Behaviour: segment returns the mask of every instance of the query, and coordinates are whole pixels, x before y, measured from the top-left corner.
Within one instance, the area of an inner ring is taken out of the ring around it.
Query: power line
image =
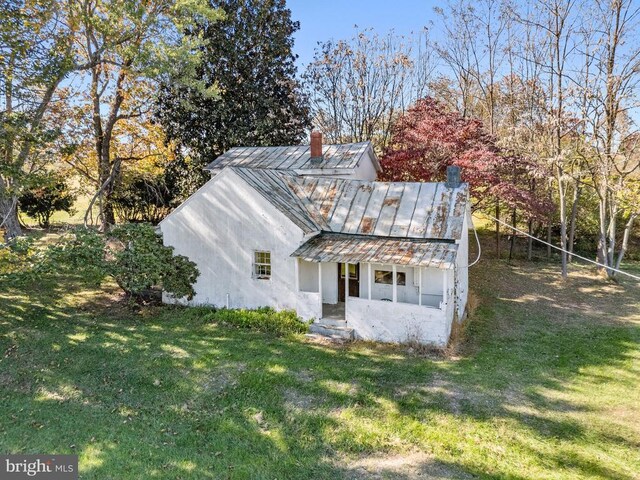
[[[557,246],[531,235],[530,234],[511,225],[490,215],[485,214],[485,216],[517,232],[533,239],[543,244],[582,260],[621,274],[625,275],[634,279],[640,281],[640,276],[637,276],[616,268],[602,264],[598,262],[568,251],[562,248]]]

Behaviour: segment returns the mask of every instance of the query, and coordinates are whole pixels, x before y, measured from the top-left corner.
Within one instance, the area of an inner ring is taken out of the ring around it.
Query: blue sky
[[[337,39],[349,38],[355,34],[354,24],[362,28],[372,27],[381,34],[393,29],[397,34],[407,34],[413,31],[418,31],[436,18],[432,7],[445,3],[432,0],[400,0],[390,1],[380,0],[358,1],[322,0],[288,0],[287,4],[292,13],[292,19],[300,22],[300,29],[295,35],[295,43],[294,50],[299,56],[298,65],[300,70],[311,61],[314,49],[319,41],[325,41],[332,38]]]

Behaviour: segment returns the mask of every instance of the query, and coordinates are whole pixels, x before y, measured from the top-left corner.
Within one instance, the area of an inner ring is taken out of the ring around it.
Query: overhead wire
[[[636,280],[640,281],[640,276],[634,275],[630,273],[614,267],[605,265],[557,246],[545,241],[517,228],[497,218],[487,214],[483,214],[484,216],[505,226],[519,233],[535,240],[543,244],[589,263],[593,264],[611,271],[625,275]],[[476,232],[476,239],[478,238],[474,225],[474,232]],[[477,260],[472,264],[468,266],[474,265],[477,261]],[[473,221],[471,221],[472,227],[473,225]]]

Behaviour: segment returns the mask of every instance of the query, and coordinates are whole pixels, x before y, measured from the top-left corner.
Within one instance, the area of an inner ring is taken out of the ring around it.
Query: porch
[[[314,318],[330,320],[349,320],[350,305],[356,302],[360,305],[365,302],[372,306],[375,312],[376,307],[386,310],[393,306],[399,314],[404,305],[416,307],[410,310],[414,313],[427,309],[443,311],[447,306],[453,281],[453,271],[440,269],[389,264],[367,263],[310,262],[296,258],[297,285],[298,291],[304,300],[311,303],[315,312]]]

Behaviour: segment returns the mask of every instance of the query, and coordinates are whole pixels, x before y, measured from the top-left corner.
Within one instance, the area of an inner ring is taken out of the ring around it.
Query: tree
[[[80,84],[80,98],[73,101],[85,115],[91,128],[84,140],[91,143],[95,160],[95,172],[86,169],[86,164],[71,162],[83,175],[89,172],[95,183],[95,192],[85,216],[85,224],[92,223],[93,206],[98,205],[98,221],[103,232],[115,223],[112,195],[121,175],[124,164],[142,159],[147,155],[130,136],[131,128],[122,125],[130,120],[137,129],[147,120],[159,81],[186,83],[205,95],[214,95],[214,91],[205,87],[195,78],[195,68],[200,58],[196,50],[203,45],[198,37],[187,37],[181,33],[196,21],[206,21],[212,24],[220,17],[220,12],[210,8],[205,0],[155,0],[141,3],[133,0],[105,1],[84,0],[71,5],[79,26],[79,33],[76,37],[76,55],[87,64],[86,77]]]
[[[592,183],[598,198],[599,230],[597,249],[597,260],[606,266],[603,270],[609,277],[615,277],[615,272],[607,267],[618,268],[626,252],[631,229],[640,211],[640,202],[637,195],[637,185],[640,168],[640,136],[630,114],[631,110],[638,106],[637,96],[640,91],[640,48],[635,40],[640,32],[640,7],[628,0],[617,0],[605,1],[597,0],[594,9],[598,27],[593,30],[595,49],[592,53],[594,60],[594,72],[585,85],[589,115],[583,120],[589,125],[587,130],[591,137],[591,144],[596,154],[590,168]],[[624,225],[622,234],[623,240],[619,247],[618,224],[621,220]]]
[[[291,13],[283,0],[212,0],[211,4],[225,13],[224,19],[216,23],[199,22],[185,31],[189,37],[202,37],[206,43],[200,49],[202,62],[197,71],[207,86],[218,88],[219,96],[211,99],[189,85],[163,84],[155,115],[167,131],[169,140],[177,141],[181,155],[190,158],[186,162],[200,167],[233,146],[246,145],[266,146],[295,144],[301,141],[309,123],[309,110],[296,77],[295,56],[292,52],[293,33],[299,29],[299,23],[291,21]]]
[[[50,224],[50,220],[53,214],[58,211],[63,211],[69,214],[73,214],[73,205],[75,201],[75,196],[70,193],[68,186],[64,180],[60,175],[47,174],[45,175],[37,175],[30,179],[30,187],[24,191],[19,198],[19,204],[20,210],[38,221],[39,226],[43,228],[48,228]]]
[[[133,175],[125,176],[115,189],[113,201],[116,214],[120,220],[128,222],[145,222],[157,224],[169,213],[173,198],[173,192],[167,183],[165,174],[136,173]]]
[[[351,40],[327,41],[316,50],[313,62],[308,66],[303,76],[307,93],[311,103],[314,126],[322,131],[330,142],[341,143],[371,141],[379,152],[388,145],[392,126],[397,117],[414,101],[426,94],[434,66],[426,30],[421,35],[404,37],[393,34],[379,35],[369,30],[360,31]]]
[[[428,97],[418,101],[399,119],[394,128],[390,147],[381,160],[384,181],[440,181],[444,179],[447,166],[456,165],[461,166],[463,179],[469,183],[472,197],[476,200],[474,208],[485,206],[492,199],[499,198],[507,204],[524,212],[529,216],[541,215],[549,206],[533,195],[528,186],[528,181],[535,173],[533,165],[524,158],[497,147],[494,138],[486,132],[481,121],[467,118],[456,112],[447,111],[442,104]]]
[[[68,13],[60,2],[29,2],[5,0],[0,2],[0,228],[5,228],[5,239],[10,240],[22,233],[17,215],[18,198],[26,177],[34,167],[29,163],[38,156],[33,153],[56,136],[56,122],[48,114],[52,104],[57,100],[56,95],[62,81],[71,70],[82,68],[74,63],[72,53],[73,23],[68,21]]]

